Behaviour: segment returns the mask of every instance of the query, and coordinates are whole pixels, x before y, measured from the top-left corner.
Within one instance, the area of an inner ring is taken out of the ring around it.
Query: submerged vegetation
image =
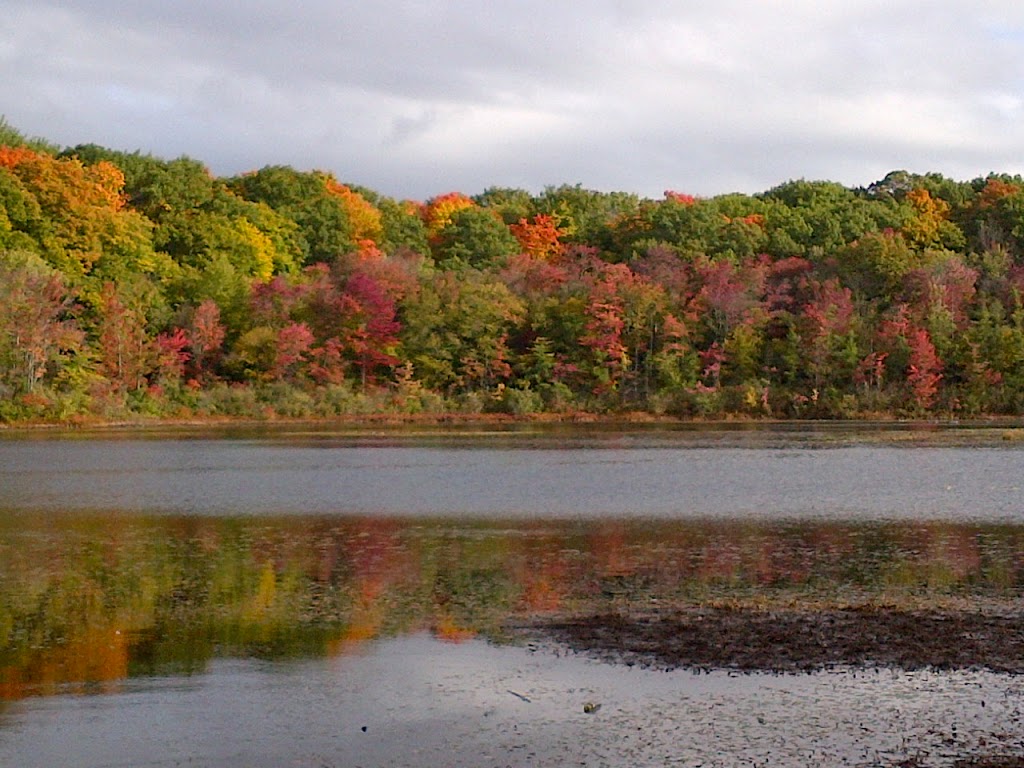
[[[231,178],[214,178],[202,163],[83,145],[64,149],[26,137],[0,120],[0,422],[214,417],[293,418],[375,414],[645,412],[682,417],[848,418],[869,415],[933,416],[1020,415],[1024,403],[1024,179],[996,174],[966,182],[899,171],[861,189],[824,181],[791,180],[764,192],[700,198],[668,190],[660,200],[564,185],[537,192],[493,187],[475,195],[445,193],[423,202],[395,200],[320,172],[273,166]]]

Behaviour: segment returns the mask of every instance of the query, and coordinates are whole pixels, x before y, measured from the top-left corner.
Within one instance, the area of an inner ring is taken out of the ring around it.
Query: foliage
[[[520,250],[520,243],[509,229],[492,211],[472,206],[455,209],[448,217],[445,224],[435,233],[433,249],[434,257],[439,265],[448,268],[459,268],[465,266],[480,268],[500,266],[503,261]]]
[[[63,150],[25,137],[0,119],[0,388],[7,402],[0,419],[209,414],[314,416],[392,410],[403,413],[452,408],[521,414],[572,409],[639,410],[700,417],[911,415],[1024,413],[1024,179],[996,174],[966,182],[897,170],[861,189],[826,181],[790,180],[758,195],[730,194],[707,198],[670,190],[659,200],[562,184],[538,193],[494,186],[475,196],[450,191],[421,203],[395,200],[322,173],[275,165],[223,180],[187,156],[169,160],[87,144]]]
[[[74,364],[75,356],[83,351],[84,337],[76,321],[73,295],[66,290],[61,275],[48,267],[37,257],[30,253],[0,252],[0,390],[4,398],[28,395],[45,385],[56,386],[65,381],[67,372]]]
[[[257,171],[228,180],[229,189],[246,200],[262,203],[292,222],[297,228],[303,264],[311,264],[329,260],[354,249],[357,242],[357,231],[350,218],[350,208],[364,215],[364,220],[357,224],[361,234],[375,231],[374,217],[359,200],[363,200],[359,196],[347,193],[330,175],[319,172],[300,172],[286,166],[267,166]]]

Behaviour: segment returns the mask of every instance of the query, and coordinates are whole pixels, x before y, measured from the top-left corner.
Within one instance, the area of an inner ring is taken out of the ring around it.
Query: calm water
[[[207,515],[258,514],[370,514],[460,516],[591,517],[614,516],[870,519],[994,519],[1024,522],[1024,442],[999,442],[996,432],[981,433],[977,445],[953,439],[942,445],[942,433],[899,430],[853,432],[791,429],[787,431],[694,432],[487,434],[466,435],[350,436],[283,431],[241,439],[201,440],[182,437],[6,440],[0,442],[0,504],[10,509],[48,510],[107,509]]]
[[[0,444],[0,766],[238,766],[667,764],[880,764],[910,755],[908,739],[937,766],[1001,733],[1006,749],[1024,751],[1024,688],[1018,679],[987,673],[830,673],[792,678],[636,670],[502,644],[507,622],[554,613],[585,601],[703,600],[768,592],[880,598],[934,593],[958,599],[1019,597],[1024,581],[1024,506],[1019,489],[1024,446],[996,431],[793,429],[784,430],[476,433],[341,434],[290,430],[221,433],[214,439],[179,433],[9,437]],[[591,716],[581,706],[594,700],[603,706]]]
[[[651,766],[895,766],[909,755],[927,756],[926,766],[951,766],[956,755],[985,744],[988,750],[1019,754],[1024,681],[977,672],[832,674],[781,676],[676,673],[603,665],[576,657],[558,658],[471,641],[456,645],[413,636],[383,641],[365,655],[270,666],[253,660],[217,662],[201,679],[148,681],[145,685],[127,684],[116,697],[59,697],[22,703],[0,739],[0,757],[13,756],[3,764],[31,768],[62,766],[243,766],[247,768],[385,766]],[[582,712],[586,702],[603,704],[594,715]]]

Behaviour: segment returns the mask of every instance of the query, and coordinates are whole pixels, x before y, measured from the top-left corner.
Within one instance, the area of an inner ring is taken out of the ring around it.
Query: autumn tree
[[[188,349],[189,339],[184,328],[175,328],[171,330],[158,333],[153,340],[153,375],[158,385],[170,384],[175,385],[179,383],[185,374],[187,365],[192,357]]]
[[[737,326],[744,324],[761,324],[765,318],[762,304],[767,276],[766,266],[760,261],[752,260],[739,265],[727,260],[714,260],[702,259],[696,265],[698,278],[702,284],[695,296],[694,303],[708,334],[709,341],[724,342]]]
[[[396,303],[386,284],[362,269],[346,270],[336,267],[332,269],[316,268],[310,272],[311,281],[304,316],[315,335],[317,347],[310,352],[318,361],[317,378],[339,381],[345,374],[337,375],[346,368],[357,377],[363,387],[377,381],[379,374],[400,362],[396,353],[400,325],[396,317]]]
[[[378,372],[394,367],[401,361],[396,355],[399,340],[398,336],[401,326],[396,317],[396,304],[380,281],[365,273],[355,273],[345,281],[345,292],[352,302],[353,311],[349,320],[349,332],[344,342],[354,361],[363,387],[377,379]]]
[[[443,230],[452,223],[454,215],[460,211],[476,207],[476,203],[466,195],[456,192],[452,192],[431,198],[421,209],[421,215],[427,229],[428,236],[432,241],[437,239]]]
[[[1024,180],[992,175],[977,182],[978,189],[965,220],[965,226],[971,247],[979,253],[1001,250],[1018,260],[1024,253]]]
[[[907,382],[911,390],[914,405],[920,410],[929,411],[934,404],[939,392],[939,385],[942,378],[943,364],[937,355],[927,330],[923,328],[915,328],[907,340],[909,348],[909,362],[907,370]]]
[[[555,216],[564,232],[563,239],[564,244],[584,245],[595,248],[600,252],[610,255],[619,253],[614,237],[614,232],[620,221],[634,215],[640,204],[639,196],[624,192],[604,192],[588,189],[578,185],[547,186],[536,200],[536,213]]]
[[[594,383],[594,394],[602,394],[615,391],[619,386],[624,371],[630,364],[628,349],[623,337],[625,328],[624,303],[617,290],[617,280],[625,279],[629,269],[623,265],[614,265],[608,269],[602,280],[597,281],[590,292],[584,312],[586,319],[583,335],[579,339],[580,345],[591,352],[593,359],[590,369]]]
[[[103,285],[100,293],[98,310],[99,318],[96,330],[100,372],[113,391],[118,392],[137,390],[145,385],[147,376],[152,369],[153,357],[142,308],[128,297],[122,295],[113,283],[108,282]]]
[[[605,386],[619,389],[625,399],[634,401],[650,396],[656,377],[656,355],[664,341],[665,319],[668,314],[668,298],[663,288],[639,275],[624,264],[606,266],[589,292],[589,301],[585,310],[588,320],[580,343],[596,352],[603,364],[598,380]],[[677,335],[672,341],[678,345],[682,339]],[[675,330],[682,330],[676,320]]]
[[[215,366],[219,359],[225,338],[225,329],[220,320],[220,309],[216,302],[211,299],[205,299],[193,310],[185,331],[191,356],[193,374],[198,381],[213,379]]]
[[[84,351],[84,336],[75,319],[76,306],[59,273],[48,267],[34,254],[22,252],[0,252],[0,389],[9,397],[33,392],[42,384],[52,385],[58,382],[75,362],[75,357]]]
[[[366,240],[377,244],[382,240],[383,232],[382,216],[380,210],[371,203],[360,193],[328,176],[325,180],[325,184],[328,194],[335,196],[341,203],[346,215],[353,240],[357,245]]]
[[[224,180],[192,158],[165,159],[88,144],[64,149],[27,138],[0,119],[0,390],[5,414],[18,413],[26,398],[61,409],[150,408],[157,393],[179,408],[207,402],[193,390],[228,384],[250,405],[285,392],[309,412],[355,384],[368,390],[389,385],[473,409],[640,408],[684,414],[783,413],[805,416],[846,416],[897,409],[919,415],[941,407],[969,414],[1024,412],[1024,178],[998,173],[960,183],[937,174],[896,171],[862,189],[825,181],[791,180],[759,194],[701,196],[668,190],[659,200],[562,184],[538,193],[492,186],[479,194],[444,193],[422,203],[392,199],[322,172],[272,166]]]
[[[556,218],[549,214],[538,214],[528,221],[525,217],[510,225],[509,229],[518,242],[522,250],[537,258],[548,260],[555,259],[565,251],[561,239],[566,233],[564,229],[559,226]]]
[[[857,318],[852,292],[833,278],[820,282],[812,278],[807,288],[808,297],[800,312],[802,318],[801,331],[802,370],[808,378],[811,386],[821,394],[826,386],[834,386],[843,390],[851,380],[855,369],[861,358],[854,326]]]
[[[114,164],[104,161],[88,166],[76,158],[60,158],[25,148],[0,147],[0,167],[18,179],[22,188],[31,194],[46,225],[36,227],[38,251],[50,265],[61,271],[69,279],[78,283],[121,278],[128,274],[166,275],[168,267],[153,250],[152,225],[146,218],[125,207],[124,174]]]
[[[904,200],[909,210],[908,215],[901,228],[903,234],[911,245],[918,248],[953,249],[962,248],[965,243],[965,236],[950,219],[951,205],[941,198],[933,197],[927,189],[918,187],[907,193]]]

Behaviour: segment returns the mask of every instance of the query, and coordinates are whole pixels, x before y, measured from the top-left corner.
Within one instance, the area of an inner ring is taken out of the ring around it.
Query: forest
[[[1024,414],[1024,178],[997,173],[967,181],[897,170],[861,189],[826,181],[790,180],[761,193],[700,197],[669,189],[660,200],[567,184],[531,191],[493,186],[477,194],[445,193],[424,201],[396,200],[323,172],[273,166],[222,179],[188,156],[171,160],[89,144],[64,148],[30,137],[0,119],[0,422],[82,423],[140,419],[307,418],[465,414],[650,415],[679,418],[952,418]]]

